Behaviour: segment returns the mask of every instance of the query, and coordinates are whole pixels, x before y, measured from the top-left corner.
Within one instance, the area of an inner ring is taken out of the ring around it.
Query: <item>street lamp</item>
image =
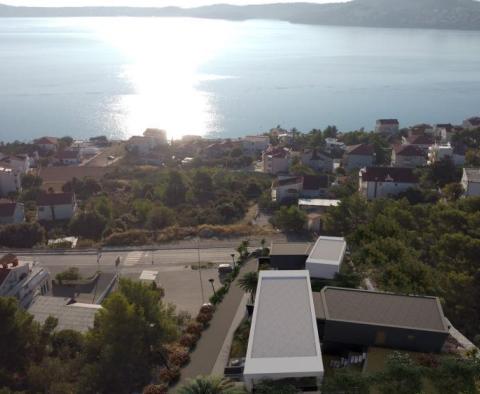
[[[233,252],[231,255],[233,263],[233,269],[235,269],[235,255]]]
[[[210,278],[209,281],[211,284],[214,296],[216,295],[215,289],[214,286],[214,279],[212,278]]]

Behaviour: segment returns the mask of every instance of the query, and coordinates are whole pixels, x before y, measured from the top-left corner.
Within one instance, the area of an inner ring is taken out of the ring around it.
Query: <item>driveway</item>
[[[182,370],[180,381],[171,391],[175,392],[175,387],[179,387],[189,379],[194,378],[199,375],[210,375],[214,367],[228,333],[233,322],[238,309],[244,296],[244,292],[238,285],[238,281],[245,273],[257,270],[257,261],[253,259],[248,261],[245,266],[241,269],[240,273],[236,280],[232,283],[229,291],[222,303],[218,306],[213,318],[208,329],[204,331],[195,349],[191,355],[191,362]]]

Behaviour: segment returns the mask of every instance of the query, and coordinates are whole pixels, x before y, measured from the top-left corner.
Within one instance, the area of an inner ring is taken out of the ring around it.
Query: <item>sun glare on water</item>
[[[198,70],[226,46],[234,33],[230,25],[221,21],[213,24],[209,21],[189,19],[137,18],[121,18],[117,19],[92,22],[96,33],[100,38],[121,52],[129,60],[120,77],[130,81],[134,94],[120,96],[110,109],[114,119],[114,123],[126,137],[141,133],[146,127],[155,127],[167,130],[169,138],[178,138],[186,134],[202,134],[215,130],[220,117],[212,103],[214,98],[207,93],[199,90],[199,83],[205,80],[223,78],[222,76],[203,74]]]

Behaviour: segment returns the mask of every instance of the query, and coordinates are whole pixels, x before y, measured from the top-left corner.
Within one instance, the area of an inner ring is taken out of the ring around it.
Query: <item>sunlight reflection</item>
[[[121,77],[130,81],[134,94],[120,96],[117,103],[112,104],[112,110],[120,111],[119,118],[115,122],[126,137],[142,132],[146,127],[156,127],[168,130],[169,138],[179,138],[185,134],[202,134],[213,131],[219,120],[212,103],[213,99],[209,94],[198,89],[199,82],[224,77],[213,75],[202,75],[199,68],[210,60],[226,46],[234,33],[231,24],[220,21],[214,24],[210,21],[187,19],[173,19],[153,18],[149,19],[119,18],[95,23],[94,28],[100,38],[116,48],[127,58],[129,64],[125,68]]]

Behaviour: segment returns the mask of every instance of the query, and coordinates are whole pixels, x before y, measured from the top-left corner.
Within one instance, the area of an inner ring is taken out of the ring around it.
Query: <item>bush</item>
[[[67,270],[57,274],[55,277],[58,282],[62,283],[62,281],[80,280],[82,278],[77,267],[72,267],[67,269]]]
[[[131,230],[126,232],[118,233],[114,233],[106,238],[104,241],[104,245],[109,246],[139,246],[147,244],[150,239],[150,233],[142,230]]]
[[[202,313],[213,314],[214,310],[215,310],[214,306],[210,304],[206,304],[201,307],[199,313]]]
[[[221,302],[228,291],[228,287],[226,286],[224,286],[222,287],[216,291],[216,293],[210,297],[210,301],[213,305],[217,305],[218,304]]]
[[[196,319],[196,321],[204,325],[205,326],[212,320],[213,316],[213,314],[211,313],[199,313]]]
[[[106,227],[107,223],[107,219],[96,211],[91,211],[89,212],[84,212],[73,218],[70,223],[69,227],[72,234],[73,235],[96,240],[100,239]]]
[[[158,385],[150,384],[143,389],[143,394],[167,394],[168,390],[168,386],[164,385]]]
[[[183,334],[180,339],[179,341],[180,345],[181,345],[187,348],[191,348],[194,347],[197,342],[199,338],[199,336],[191,334]]]
[[[199,323],[196,321],[192,320],[189,324],[188,322],[185,332],[192,335],[200,337],[201,334],[203,330],[203,325]]]
[[[176,382],[180,377],[180,369],[177,367],[168,368],[164,367],[165,368],[160,369],[158,375],[160,382],[166,384],[166,385],[170,385]]]
[[[190,359],[188,348],[176,345],[169,345],[171,346],[167,347],[169,365],[177,367],[181,367],[188,363]]]
[[[24,223],[20,224],[12,224],[6,225],[0,228],[0,246],[15,248],[31,248],[38,244],[43,243],[45,238],[45,230],[39,223]]]

